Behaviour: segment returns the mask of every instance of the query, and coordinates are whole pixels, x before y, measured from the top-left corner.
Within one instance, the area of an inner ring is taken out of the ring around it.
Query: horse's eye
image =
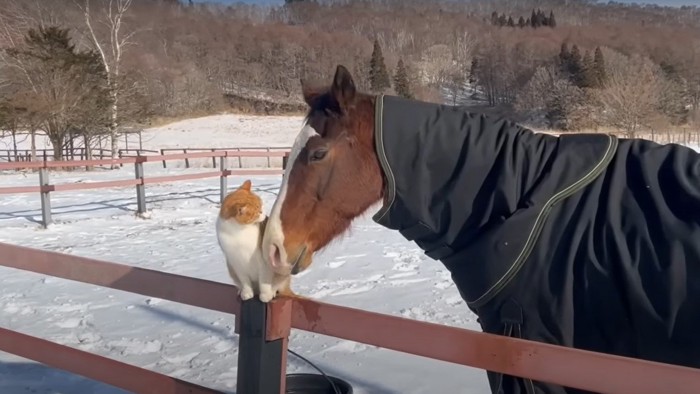
[[[327,150],[323,148],[315,150],[310,154],[309,158],[311,162],[323,160],[327,154]]]

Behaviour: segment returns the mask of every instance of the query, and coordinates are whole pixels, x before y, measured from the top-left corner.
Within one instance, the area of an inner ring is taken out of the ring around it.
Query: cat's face
[[[239,188],[225,197],[220,210],[220,216],[224,219],[234,219],[239,223],[245,225],[260,222],[263,215],[263,205],[260,197],[251,191],[251,180],[246,180]]]

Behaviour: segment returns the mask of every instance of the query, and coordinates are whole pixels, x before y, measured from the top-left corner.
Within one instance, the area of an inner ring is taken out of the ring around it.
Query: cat
[[[227,195],[221,205],[216,224],[217,239],[220,247],[226,258],[226,263],[229,274],[239,290],[239,296],[244,301],[253,298],[257,289],[260,301],[267,303],[277,295],[295,296],[290,287],[291,276],[278,276],[265,261],[262,255],[261,248],[262,237],[267,223],[267,217],[263,211],[262,199],[251,190],[252,183],[247,179],[239,188]]]

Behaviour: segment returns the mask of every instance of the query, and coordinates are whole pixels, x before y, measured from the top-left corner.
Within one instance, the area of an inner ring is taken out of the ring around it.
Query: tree
[[[570,76],[571,80],[576,86],[581,87],[584,81],[583,70],[583,61],[578,47],[575,43],[571,49],[570,58],[569,56],[568,72]]]
[[[69,37],[69,30],[54,26],[44,28],[30,29],[26,35],[24,45],[6,50],[7,55],[24,66],[15,79],[15,88],[17,92],[11,105],[20,107],[15,101],[23,103],[22,107],[27,113],[41,114],[34,119],[40,119],[39,125],[52,143],[55,159],[62,159],[64,145],[76,131],[86,125],[106,121],[104,116],[109,102],[109,95],[106,86],[106,77],[98,54],[93,51],[78,52]]]
[[[596,86],[595,83],[594,66],[593,59],[590,52],[586,51],[582,61],[581,68],[581,79],[578,87],[585,88],[592,88]]]
[[[515,27],[515,24],[513,19],[510,15],[507,21],[507,26],[510,27]]]
[[[124,18],[132,3],[132,0],[102,0],[104,18],[103,23],[107,28],[107,38],[100,40],[91,20],[90,0],[85,0],[82,9],[87,27],[94,47],[100,55],[100,59],[106,75],[106,83],[111,99],[111,105],[109,109],[110,121],[108,130],[110,138],[111,155],[114,160],[118,157],[118,134],[121,121],[121,115],[120,111],[122,103],[129,93],[122,83],[121,66],[125,49],[131,44],[130,40],[136,32],[133,30],[125,32],[123,28]]]
[[[604,58],[603,53],[600,47],[596,47],[594,54],[593,66],[592,73],[592,81],[595,87],[600,88],[606,83],[607,77],[606,67]]]
[[[526,22],[524,18],[521,16],[520,15],[518,22],[518,27],[520,28],[524,28],[526,26]]]
[[[549,27],[553,28],[556,27],[557,24],[556,23],[555,17],[552,10],[550,13],[548,23]]]
[[[374,47],[370,62],[370,87],[373,92],[382,92],[391,87],[390,79],[384,60],[379,42],[375,38]]]
[[[474,56],[472,59],[470,66],[468,82],[471,84],[476,84],[477,82],[478,69],[479,67],[478,57]]]
[[[518,96],[516,103],[516,108],[534,115],[543,115],[550,127],[565,130],[576,130],[589,126],[590,120],[589,108],[585,92],[571,83],[567,75],[563,73],[554,65],[538,67],[533,76]]]
[[[604,88],[598,91],[598,98],[602,107],[603,118],[607,124],[625,132],[628,137],[634,137],[639,131],[647,126],[660,115],[660,102],[663,97],[664,83],[662,74],[656,65],[647,58],[636,55],[630,57],[617,53],[611,53],[615,56],[608,60],[608,79]]]
[[[0,131],[7,131],[10,135],[13,149],[15,156],[15,161],[18,161],[17,152],[18,147],[17,144],[17,138],[18,132],[21,126],[23,109],[16,106],[12,101],[5,98],[0,104]]]
[[[560,47],[560,52],[558,56],[558,62],[561,73],[568,73],[570,68],[571,58],[571,54],[568,48],[567,42],[563,42]]]
[[[399,59],[396,70],[394,78],[394,88],[397,94],[400,96],[411,99],[413,96],[410,90],[410,84],[407,70],[402,59]]]

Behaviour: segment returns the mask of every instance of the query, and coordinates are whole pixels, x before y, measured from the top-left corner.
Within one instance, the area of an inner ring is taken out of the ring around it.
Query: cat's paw
[[[259,296],[260,301],[261,301],[264,303],[270,302],[274,297],[274,292],[270,291],[268,292],[261,292]]]
[[[244,301],[248,300],[254,297],[254,293],[252,289],[253,288],[243,288],[240,293],[240,298]]]

